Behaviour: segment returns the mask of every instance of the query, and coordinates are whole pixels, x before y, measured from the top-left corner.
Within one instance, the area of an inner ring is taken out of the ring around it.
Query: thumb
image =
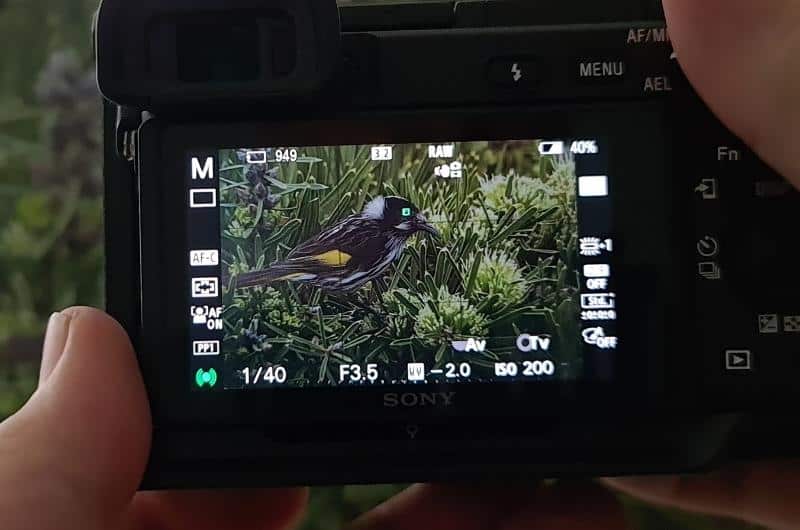
[[[722,120],[767,162],[800,187],[800,158],[795,155],[797,143],[800,139],[800,26],[800,3],[795,0],[663,0],[673,42],[682,66],[699,93]]]
[[[26,405],[16,414],[0,425],[0,528],[6,530],[35,529],[39,530],[106,529],[116,524],[138,487],[147,461],[151,431],[151,423],[145,391],[130,341],[121,326],[102,312],[87,308],[74,308],[53,315],[50,320],[44,347],[40,386]]]

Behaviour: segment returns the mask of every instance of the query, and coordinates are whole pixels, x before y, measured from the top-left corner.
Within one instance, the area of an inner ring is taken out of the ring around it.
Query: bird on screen
[[[386,271],[402,254],[409,239],[416,234],[423,233],[438,236],[437,231],[413,203],[403,198],[378,196],[366,204],[361,212],[350,216],[293,249],[285,260],[273,263],[268,269],[240,274],[235,280],[236,288],[248,288],[283,281],[307,284],[329,291],[351,291],[381,277]]]

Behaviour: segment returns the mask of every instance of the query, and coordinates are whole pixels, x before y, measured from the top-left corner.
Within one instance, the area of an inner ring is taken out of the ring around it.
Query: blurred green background
[[[0,255],[0,419],[9,416],[28,398],[36,382],[43,328],[50,312],[74,304],[103,306],[102,204],[100,102],[93,79],[90,48],[90,20],[97,0],[0,0],[0,35],[4,36],[0,52]],[[334,529],[400,490],[400,486],[318,488],[313,491],[305,530]],[[660,510],[626,500],[632,528],[643,530],[731,530],[744,528],[736,523]]]

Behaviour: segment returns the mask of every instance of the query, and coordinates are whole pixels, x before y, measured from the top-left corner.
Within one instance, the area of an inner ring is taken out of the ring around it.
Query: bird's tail
[[[288,281],[310,279],[315,276],[307,272],[303,267],[298,264],[284,263],[278,263],[273,265],[268,269],[239,274],[234,280],[235,284],[235,288],[246,288],[264,285],[277,281]]]

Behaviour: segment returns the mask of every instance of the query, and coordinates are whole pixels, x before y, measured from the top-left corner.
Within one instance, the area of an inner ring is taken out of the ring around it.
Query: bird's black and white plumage
[[[237,289],[263,285],[278,281],[290,281],[304,283],[332,291],[348,291],[356,289],[383,275],[390,265],[400,257],[410,237],[421,232],[437,235],[436,231],[413,203],[403,198],[379,196],[367,203],[362,212],[348,217],[292,250],[286,260],[275,263],[265,270],[241,274],[235,280]]]

